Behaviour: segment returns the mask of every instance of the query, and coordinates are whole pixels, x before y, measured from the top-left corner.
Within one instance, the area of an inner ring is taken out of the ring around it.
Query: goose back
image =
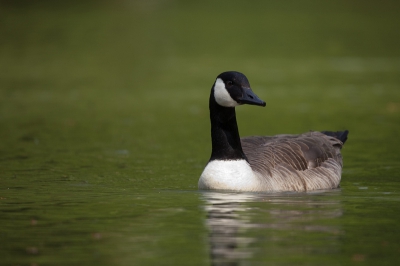
[[[342,159],[340,151],[343,144],[340,140],[333,136],[329,136],[320,132],[308,132],[303,134],[297,135],[255,136],[242,138],[241,142],[243,150],[252,169],[259,177],[262,181],[261,190],[268,191],[305,191],[319,189],[329,189],[338,187],[341,179]]]

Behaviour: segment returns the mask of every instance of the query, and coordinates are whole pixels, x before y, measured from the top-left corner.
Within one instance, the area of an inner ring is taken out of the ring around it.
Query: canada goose
[[[217,77],[210,94],[209,103],[211,126],[212,148],[211,158],[202,173],[198,183],[199,189],[245,191],[307,191],[321,189],[332,189],[338,187],[341,179],[342,163],[341,148],[347,137],[348,131],[336,132],[317,132],[313,131],[297,135],[255,136],[240,138],[236,120],[235,107],[242,104],[265,106],[267,104],[251,91],[249,82],[245,75],[238,72],[230,71],[222,73]]]

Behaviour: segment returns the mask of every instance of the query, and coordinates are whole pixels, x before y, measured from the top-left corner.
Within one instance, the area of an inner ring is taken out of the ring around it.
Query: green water
[[[400,261],[400,181],[400,29],[399,4],[395,1],[374,2],[356,1],[214,1],[160,1],[71,2],[55,4],[51,1],[0,1],[0,265],[344,265],[398,265]],[[197,180],[210,155],[208,104],[209,91],[216,76],[227,69],[246,73],[254,90],[267,104],[266,108],[244,106],[237,110],[240,133],[244,136],[259,134],[299,133],[311,130],[350,130],[349,140],[343,148],[344,166],[341,189],[302,194],[294,193],[266,194],[202,192],[197,190]]]

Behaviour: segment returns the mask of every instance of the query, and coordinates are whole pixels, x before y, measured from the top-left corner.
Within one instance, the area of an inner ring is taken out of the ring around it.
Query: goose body
[[[340,151],[347,138],[348,131],[338,132],[317,132],[313,131],[298,135],[255,136],[240,138],[236,120],[235,107],[242,104],[265,106],[265,102],[253,93],[247,79],[242,73],[232,71],[219,74],[212,88],[209,103],[211,127],[212,147],[211,157],[200,177],[198,184],[199,189],[246,191],[306,191],[322,189],[333,189],[339,187],[343,163]]]

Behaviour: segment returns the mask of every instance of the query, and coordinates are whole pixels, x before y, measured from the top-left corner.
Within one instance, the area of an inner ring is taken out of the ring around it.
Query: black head
[[[222,106],[227,107],[234,107],[241,104],[246,104],[264,106],[267,104],[263,101],[251,90],[249,82],[245,75],[239,72],[229,71],[220,74],[217,78],[214,84],[213,89],[213,95],[217,103]]]

